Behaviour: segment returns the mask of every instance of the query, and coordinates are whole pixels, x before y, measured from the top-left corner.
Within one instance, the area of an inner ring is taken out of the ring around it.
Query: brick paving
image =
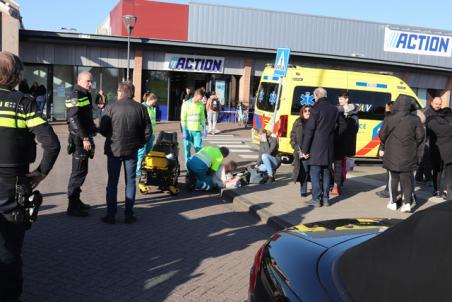
[[[201,195],[181,193],[177,198],[160,193],[145,196],[138,193],[136,211],[139,222],[133,225],[125,225],[122,220],[122,212],[118,210],[117,225],[103,225],[99,220],[105,213],[106,161],[102,151],[103,138],[96,138],[97,147],[95,159],[90,162],[90,171],[82,195],[83,200],[93,205],[89,218],[66,217],[66,190],[70,167],[70,157],[64,153],[67,137],[65,126],[54,126],[64,147],[53,172],[39,188],[46,196],[38,221],[26,235],[24,250],[24,272],[25,280],[23,301],[76,301],[81,302],[88,301],[242,301],[246,300],[249,271],[256,249],[275,231],[246,213],[234,212],[231,204],[225,202],[216,194]],[[158,126],[169,130],[178,128],[177,122]],[[121,183],[118,192],[119,201],[124,195],[124,187]]]

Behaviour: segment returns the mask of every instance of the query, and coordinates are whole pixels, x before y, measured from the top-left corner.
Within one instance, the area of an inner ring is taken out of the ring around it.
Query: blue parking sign
[[[276,58],[274,66],[275,67],[274,72],[274,76],[285,77],[287,70],[290,54],[290,49],[288,48],[278,48],[276,56]]]

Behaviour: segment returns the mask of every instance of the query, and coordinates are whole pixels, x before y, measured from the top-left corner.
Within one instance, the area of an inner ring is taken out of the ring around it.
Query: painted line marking
[[[255,155],[243,154],[239,154],[239,158],[240,157],[244,159],[256,159],[257,161],[257,156]]]
[[[236,144],[240,145],[241,144],[245,144],[245,142],[235,141],[207,141],[210,142],[218,144]]]
[[[243,149],[229,149],[230,152],[235,153],[253,153],[254,151]]]
[[[234,148],[246,149],[250,149],[250,147],[246,145],[224,145],[222,144],[217,146],[221,147]]]

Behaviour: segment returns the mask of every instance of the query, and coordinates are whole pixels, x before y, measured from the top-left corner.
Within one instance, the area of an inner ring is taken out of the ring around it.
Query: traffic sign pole
[[[278,76],[278,88],[277,92],[275,105],[274,112],[271,123],[271,129],[272,133],[276,133],[275,128],[277,112],[279,107],[282,87],[283,83],[283,79],[285,78],[287,71],[290,54],[290,48],[278,48],[275,61],[274,68],[274,76]]]
[[[272,133],[275,133],[275,127],[277,112],[279,107],[281,91],[282,89],[282,77],[279,77],[278,84],[278,88],[276,97],[276,101],[274,111],[273,118],[272,116],[271,129]]]

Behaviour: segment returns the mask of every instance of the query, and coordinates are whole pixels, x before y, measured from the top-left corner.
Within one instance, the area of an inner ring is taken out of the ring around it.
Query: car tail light
[[[256,286],[258,276],[259,276],[261,264],[263,259],[266,246],[266,244],[265,244],[260,247],[255,256],[253,266],[251,267],[249,285],[249,291],[250,293],[254,293]]]
[[[279,123],[278,136],[281,137],[285,137],[287,136],[288,128],[288,115],[282,115],[281,114]]]

